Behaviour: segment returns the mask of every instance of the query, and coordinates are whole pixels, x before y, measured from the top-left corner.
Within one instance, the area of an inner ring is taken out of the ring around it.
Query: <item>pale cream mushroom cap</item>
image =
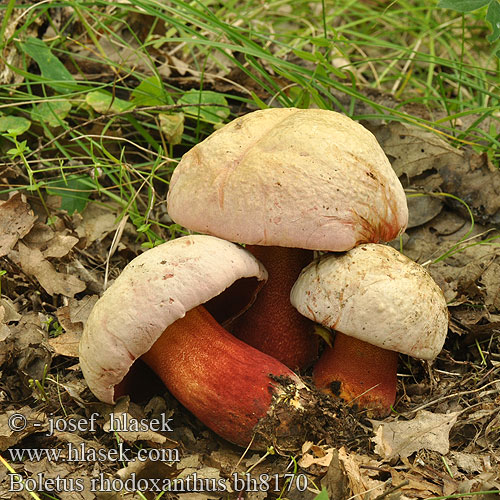
[[[271,108],[250,113],[234,120],[208,137],[185,154],[173,173],[168,194],[168,213],[174,221],[192,230],[247,244],[284,246],[320,250],[345,251],[362,242],[390,241],[407,226],[408,212],[404,191],[385,154],[373,135],[361,125],[344,115],[329,110],[285,108]]]
[[[85,378],[92,392],[101,400],[108,403],[114,403],[114,388],[125,376],[136,359],[147,352],[167,327],[192,309],[218,295],[239,279],[254,277],[261,281],[267,279],[267,272],[259,261],[243,248],[224,240],[209,236],[199,235],[179,238],[160,245],[143,253],[130,262],[115,281],[96,303],[86,323],[80,344],[80,363]]]
[[[291,301],[300,313],[318,323],[371,344],[427,360],[434,359],[442,349],[448,329],[448,310],[442,291],[423,267],[409,259],[391,247],[378,244],[364,244],[340,255],[328,254],[313,262],[302,271],[291,292]]]

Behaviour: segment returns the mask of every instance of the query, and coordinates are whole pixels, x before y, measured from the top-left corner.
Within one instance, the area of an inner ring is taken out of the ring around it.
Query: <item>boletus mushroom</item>
[[[83,373],[92,392],[101,400],[111,404],[115,402],[117,390],[127,386],[122,382],[134,363],[140,358],[158,375],[169,390],[182,404],[217,434],[238,445],[259,448],[267,444],[253,438],[257,426],[271,417],[276,406],[280,406],[280,429],[274,429],[277,440],[294,432],[287,428],[287,415],[300,417],[300,393],[306,387],[291,370],[278,361],[235,338],[219,324],[209,311],[226,319],[248,305],[259,287],[267,277],[265,269],[250,253],[235,244],[209,236],[199,235],[179,238],[149,250],[132,260],[95,305],[86,323],[80,345],[80,361]]]
[[[326,254],[305,268],[292,289],[291,302],[303,315],[337,332],[333,348],[327,348],[320,359],[314,367],[313,378],[315,385],[323,391],[354,403],[371,416],[380,417],[387,415],[395,401],[397,380],[396,373],[399,353],[427,360],[433,360],[442,349],[448,329],[448,310],[442,291],[423,267],[409,259],[391,247],[378,244],[363,244],[343,254]]]
[[[245,244],[267,268],[270,277],[252,307],[232,325],[231,331],[246,342],[278,359],[293,369],[304,368],[317,358],[318,338],[311,334],[314,325],[297,314],[289,302],[289,293],[302,268],[313,259],[313,250],[345,251],[361,243],[393,240],[406,227],[408,215],[404,191],[387,158],[373,135],[365,128],[344,115],[331,111],[314,109],[273,108],[253,112],[238,118],[215,132],[185,154],[173,173],[168,194],[168,213],[174,221],[194,231],[214,235],[224,239]]]

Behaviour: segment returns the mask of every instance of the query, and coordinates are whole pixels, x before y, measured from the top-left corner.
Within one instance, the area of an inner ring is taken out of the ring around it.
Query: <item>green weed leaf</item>
[[[489,5],[486,16],[486,21],[490,23],[492,27],[493,33],[486,38],[491,43],[497,40],[500,36],[500,4],[497,0],[493,0]]]
[[[53,55],[48,46],[40,39],[32,37],[28,37],[25,42],[20,44],[22,50],[32,58],[40,66],[41,75],[48,80],[47,84],[58,92],[63,93],[71,92],[77,89],[78,85],[71,74],[57,57]]]
[[[192,104],[195,106],[185,106],[183,109],[185,113],[197,117],[207,122],[215,124],[221,123],[229,116],[230,112],[226,98],[222,94],[211,91],[200,91],[192,89],[184,94],[178,101],[178,104],[184,105],[188,104]],[[203,104],[205,105],[212,104],[215,106],[199,106],[199,104]]]
[[[11,136],[16,137],[27,131],[31,127],[31,122],[27,119],[23,117],[11,116],[0,116],[0,132],[7,132]]]
[[[86,94],[86,103],[97,112],[102,114],[113,113],[119,113],[124,111],[131,110],[135,108],[134,104],[114,96],[110,93],[103,90],[97,90]]]
[[[322,491],[313,499],[316,500],[329,500],[329,497],[327,492],[325,488],[323,487]]]
[[[132,91],[131,100],[136,106],[159,106],[167,104],[174,104],[173,100],[164,90],[160,79],[157,75],[153,75],[144,80]]]
[[[438,4],[438,7],[446,8],[454,10],[461,13],[474,11],[480,8],[489,4],[492,0],[440,0]],[[496,3],[497,0],[493,0]]]
[[[317,62],[318,61],[318,57],[316,53],[313,53],[302,50],[296,49],[294,49],[293,52],[296,56],[305,60],[313,62]]]
[[[81,213],[85,208],[88,202],[91,190],[89,188],[89,181],[92,182],[92,179],[87,175],[72,175],[65,178],[61,178],[53,182],[46,186],[47,194],[52,195],[61,196],[61,206],[60,208],[67,211],[69,215],[72,215],[75,211]]]
[[[61,125],[61,121],[68,115],[71,109],[71,103],[67,100],[62,101],[44,102],[37,105],[31,113],[32,120],[44,123],[50,127],[54,128]]]

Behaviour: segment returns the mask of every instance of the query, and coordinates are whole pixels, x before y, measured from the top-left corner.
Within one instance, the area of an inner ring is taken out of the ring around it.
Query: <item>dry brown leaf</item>
[[[439,236],[445,236],[452,235],[456,233],[466,226],[468,230],[470,226],[470,220],[471,219],[467,220],[455,212],[446,209],[441,212],[439,216],[434,219],[430,225],[435,233]],[[460,238],[456,238],[457,241]]]
[[[7,255],[15,245],[17,241],[26,235],[31,229],[36,221],[36,217],[29,206],[25,201],[24,196],[18,192],[8,200],[0,204],[0,257]]]
[[[5,307],[2,305],[0,305],[0,367],[5,363],[11,354],[13,347],[13,340],[9,338],[11,332],[9,328],[6,324],[5,317]]]
[[[246,500],[266,500],[268,497],[268,492],[262,491],[255,492],[251,491],[252,492],[247,492],[247,496]]]
[[[79,357],[79,349],[80,335],[76,333],[72,332],[67,332],[53,338],[50,338],[48,342],[50,346],[54,349],[55,354],[60,355],[77,358]]]
[[[375,444],[375,452],[385,460],[400,457],[406,458],[413,453],[423,449],[436,451],[446,456],[449,450],[449,432],[458,419],[459,411],[447,414],[438,414],[422,410],[416,413],[415,419],[407,421],[401,421],[383,422],[373,421],[375,436],[372,440]]]
[[[428,195],[424,196],[407,196],[407,202],[409,214],[408,228],[417,227],[433,219],[441,212],[443,205],[443,198],[440,198]]]
[[[68,273],[73,275],[77,277],[83,281],[87,284],[87,289],[89,293],[101,295],[103,291],[103,273],[94,269],[87,269],[78,258],[74,257],[67,263],[67,269]]]
[[[177,71],[181,76],[184,76],[189,69],[190,69],[188,64],[184,61],[174,56],[171,56],[170,59],[173,65]]]
[[[184,493],[178,494],[178,496],[179,500],[215,500],[220,498],[220,494],[214,493],[216,494],[205,492],[203,493]]]
[[[220,478],[220,472],[218,469],[211,467],[202,467],[197,469],[187,468],[182,471],[177,477],[180,479],[184,479],[195,474],[197,479],[209,483],[215,483],[215,486]],[[212,492],[206,491],[202,493],[185,493],[179,494],[179,499],[188,500],[206,500],[219,499],[221,496],[220,492]],[[226,482],[228,486],[230,485]]]
[[[189,456],[183,457],[177,465],[177,469],[181,470],[186,469],[195,469],[199,468],[202,462],[199,454],[190,454]]]
[[[30,312],[23,314],[18,324],[11,327],[15,340],[16,350],[23,351],[27,349],[31,346],[36,346],[44,342],[46,338],[46,334],[43,329],[42,322],[46,319],[44,315],[31,311]]]
[[[369,491],[369,498],[374,498],[383,493],[386,483],[377,479],[372,479],[365,469],[361,470],[361,466],[368,466],[377,467],[378,463],[368,457],[354,453],[348,453],[344,446],[338,450],[332,450],[332,460],[326,475],[321,482],[322,486],[326,488],[330,499],[342,500],[356,496],[363,499]]]
[[[486,297],[485,298],[485,305],[490,306],[490,310],[495,310],[500,311],[500,264],[495,261],[490,265],[482,275],[480,282],[484,285]]]
[[[451,451],[450,455],[456,466],[463,471],[469,474],[474,473],[478,473],[484,470],[483,456],[479,454],[474,453],[470,453],[455,451]]]
[[[117,228],[117,216],[110,209],[98,205],[94,203],[89,203],[82,214],[82,223],[76,227],[76,232],[80,238],[86,238],[85,246],[88,247],[95,241],[99,241]]]
[[[473,244],[481,241],[485,227],[476,223],[470,235],[466,235],[470,229],[470,224],[460,217],[451,215],[446,209],[430,222],[417,228],[413,228],[408,231],[403,251],[408,257],[422,264],[427,263],[426,268],[443,291],[447,302],[455,306],[467,301],[474,301],[486,305],[490,314],[498,310],[500,299],[500,284],[498,280],[498,265],[500,265],[500,244]],[[461,238],[468,238],[467,244],[463,244],[461,249],[452,255],[437,263],[431,261],[441,256],[451,249],[456,248]],[[488,236],[495,235],[490,232]]]
[[[27,275],[34,276],[49,295],[60,294],[70,297],[84,290],[86,286],[84,282],[73,276],[56,271],[54,267],[49,261],[45,259],[41,251],[35,248],[31,248],[19,242],[19,252],[20,264],[23,270]]]
[[[497,466],[496,470],[486,471],[482,472],[471,479],[465,480],[462,483],[460,489],[461,493],[466,493],[483,491],[494,490],[500,490],[500,471]],[[474,497],[478,500],[498,500],[499,495],[494,496],[486,494]]]
[[[419,176],[429,170],[439,171],[440,166],[446,163],[456,163],[462,159],[463,154],[436,135],[416,126],[396,122],[385,125],[381,125],[372,130],[389,158],[398,177],[404,176],[411,179]]]
[[[73,247],[77,244],[79,240],[75,237],[67,234],[56,233],[53,237],[48,244],[46,249],[42,251],[44,258],[60,258],[66,256]]]
[[[177,474],[174,466],[165,463],[160,461],[142,460],[144,461],[136,460],[131,460],[125,468],[119,469],[115,475],[125,481],[127,479],[133,474],[139,477],[159,478],[175,477]]]
[[[24,406],[14,410],[10,410],[4,413],[0,414],[0,450],[4,451],[18,443],[26,437],[36,432],[45,432],[48,428],[46,421],[47,417],[45,413],[35,410],[28,406]],[[23,423],[26,418],[26,427],[18,431],[11,430]]]
[[[345,469],[340,459],[338,449],[333,449],[332,460],[325,476],[322,478],[321,483],[322,487],[326,488],[329,498],[334,498],[339,500],[343,500],[349,496],[348,484],[348,480]]]
[[[56,313],[58,320],[66,333],[71,333],[79,335],[83,332],[83,328],[92,309],[98,299],[98,295],[88,295],[80,300],[74,298],[70,298],[67,306],[64,306],[58,309]]]
[[[466,201],[482,221],[495,220],[500,216],[500,171],[496,169],[491,169],[486,156],[477,154],[470,149],[461,150],[454,148],[437,135],[412,125],[394,122],[387,125],[382,125],[372,129],[382,147],[391,160],[392,165],[398,176],[410,179],[410,186],[415,178],[426,175],[437,175],[442,179],[439,186],[441,191],[452,194]],[[417,186],[425,185],[425,181],[420,178],[415,182]]]
[[[306,441],[302,447],[302,456],[298,462],[298,465],[303,468],[307,468],[313,465],[325,466],[328,467],[333,457],[333,448],[329,447],[322,447],[315,445],[310,441]]]
[[[38,249],[43,250],[51,239],[53,238],[55,233],[54,229],[50,227],[44,223],[36,223],[31,230],[26,236],[23,240],[28,246],[33,247],[40,248]],[[57,231],[61,231],[65,229],[58,228]]]
[[[426,499],[434,496],[438,496],[442,495],[443,491],[442,487],[428,481],[420,474],[402,470],[401,472],[391,467],[390,471],[392,478],[392,484],[397,485],[401,485],[401,491],[405,493],[404,498],[417,498]]]
[[[42,477],[42,484],[50,484],[47,480],[58,478],[62,488],[54,488],[54,492],[57,492],[58,496],[62,500],[91,500],[95,498],[94,494],[91,490],[91,479],[87,472],[82,470],[75,471],[74,466],[63,461],[50,461],[46,458],[41,459],[43,460],[30,462],[28,461],[24,462],[24,469],[28,472],[35,478]]]
[[[30,312],[23,315],[18,324],[10,326],[11,332],[11,337],[14,341],[14,350],[13,355],[17,370],[28,378],[41,380],[46,372],[47,368],[50,367],[52,356],[49,348],[46,343],[47,332],[42,328],[42,323],[46,318],[41,314]]]
[[[0,304],[4,307],[4,312],[3,316],[0,320],[7,324],[7,323],[20,321],[21,315],[17,311],[17,306],[7,297],[2,297],[0,300]]]
[[[70,314],[70,306],[68,305],[59,308],[56,312],[57,319],[59,323],[66,333],[76,334],[77,335],[81,335],[83,331],[83,325],[80,321],[75,323],[71,321]]]

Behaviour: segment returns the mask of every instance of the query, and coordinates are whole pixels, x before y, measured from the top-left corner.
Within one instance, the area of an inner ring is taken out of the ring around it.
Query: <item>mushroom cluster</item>
[[[290,437],[297,414],[303,410],[300,402],[305,386],[294,372],[314,364],[314,381],[319,388],[371,411],[373,415],[386,415],[395,399],[397,351],[429,359],[438,354],[446,336],[447,312],[442,292],[423,269],[381,242],[391,241],[405,229],[408,217],[405,193],[389,162],[373,135],[358,123],[334,111],[276,108],[253,112],[230,122],[186,153],[172,175],[168,197],[168,213],[174,221],[201,235],[179,238],[148,251],[133,260],[98,301],[86,325],[80,347],[82,370],[93,393],[110,404],[124,391],[131,366],[139,357],[157,373],[171,393],[205,424],[227,440],[240,445],[263,446],[254,440],[255,431],[280,403],[278,434]],[[319,340],[313,331],[317,322],[337,332],[334,347],[326,349],[317,363]],[[422,302],[430,303],[431,313],[423,312]],[[313,260],[315,251],[332,252]]]
[[[301,270],[312,260],[312,251],[346,251],[361,243],[393,240],[406,226],[408,215],[404,191],[386,156],[375,138],[368,130],[344,115],[331,111],[314,109],[274,108],[254,112],[236,119],[211,135],[186,153],[172,175],[168,197],[168,213],[174,221],[193,231],[209,234],[243,244],[262,261],[269,273],[269,279],[252,308],[231,327],[232,333],[251,345],[271,355],[293,369],[304,369],[317,358],[318,337],[311,334],[314,325],[305,321],[290,304],[290,291]]]

